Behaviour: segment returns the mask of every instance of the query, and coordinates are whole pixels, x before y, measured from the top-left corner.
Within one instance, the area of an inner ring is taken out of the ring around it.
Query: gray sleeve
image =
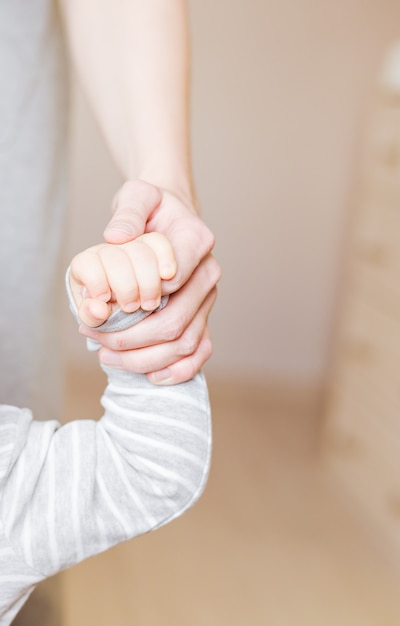
[[[47,576],[132,537],[155,529],[179,516],[197,500],[204,488],[209,470],[211,447],[211,417],[206,383],[202,373],[190,381],[176,386],[153,386],[145,376],[104,367],[109,380],[102,399],[104,414],[100,421],[76,420],[61,427],[55,422],[23,421],[18,447],[20,453],[11,467],[1,506],[5,530],[13,546],[30,567]]]
[[[11,541],[29,566],[47,576],[127,539],[157,528],[180,515],[198,499],[204,487],[209,469],[211,444],[210,413],[206,387],[203,375],[199,374],[192,381],[172,387],[153,387],[144,376],[108,370],[109,382],[102,399],[105,412],[100,421],[73,421],[60,428],[51,423],[32,422],[26,430],[23,448],[10,473],[2,504],[5,526]]]

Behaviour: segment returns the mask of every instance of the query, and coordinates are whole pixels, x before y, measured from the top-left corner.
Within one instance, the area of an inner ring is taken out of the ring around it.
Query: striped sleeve
[[[32,422],[24,431],[24,443],[17,459],[10,470],[2,502],[2,512],[6,532],[12,544],[29,566],[47,576],[132,537],[157,528],[179,516],[197,500],[205,485],[210,464],[211,432],[210,408],[205,380],[201,373],[187,383],[170,387],[156,387],[150,384],[145,376],[105,368],[108,376],[108,385],[102,399],[105,415],[98,421],[74,421],[61,427],[54,422]]]

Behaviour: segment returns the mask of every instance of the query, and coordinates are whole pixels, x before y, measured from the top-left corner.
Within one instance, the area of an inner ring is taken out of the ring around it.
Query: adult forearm
[[[180,195],[190,204],[194,204],[191,175],[189,129],[189,50],[186,5],[184,0],[61,0],[68,40],[77,71],[113,157],[125,179],[141,178]]]
[[[146,232],[160,232],[169,239],[175,252],[177,271],[175,278],[163,285],[163,293],[172,294],[170,304],[157,318],[156,328],[143,322],[135,337],[128,336],[129,330],[113,344],[116,333],[96,338],[104,347],[99,353],[102,363],[121,366],[130,371],[147,373],[152,382],[165,385],[184,382],[192,378],[211,354],[211,343],[207,327],[207,318],[214,302],[220,270],[210,254],[214,245],[214,236],[198,215],[191,174],[189,128],[189,48],[185,0],[61,0],[67,37],[77,70],[116,163],[126,181],[114,198],[112,218],[103,233],[107,243],[124,243]]]

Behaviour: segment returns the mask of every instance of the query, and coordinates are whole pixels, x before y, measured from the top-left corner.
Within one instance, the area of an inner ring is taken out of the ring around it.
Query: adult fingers
[[[170,342],[180,338],[201,307],[208,295],[213,292],[220,277],[220,267],[211,255],[202,261],[189,280],[179,291],[171,295],[168,304],[163,310],[148,317],[137,325],[123,331],[112,333],[101,333],[93,330],[83,329],[82,333],[97,341],[110,350],[117,351],[127,351]],[[161,369],[159,367],[151,369]]]
[[[205,335],[208,316],[214,303],[217,290],[213,290],[207,297],[194,318],[184,332],[178,339],[168,342],[134,350],[120,351],[111,351],[103,347],[99,353],[100,361],[105,364],[139,373],[152,373],[151,381],[161,384],[171,384],[176,376],[188,376],[187,380],[194,375],[189,376],[189,369],[195,367],[197,363],[201,365],[211,353],[211,347],[205,339]],[[187,365],[178,369],[173,366],[180,360],[187,360]],[[170,367],[174,368],[171,373]]]
[[[162,198],[161,193],[158,188],[150,184],[140,180],[126,182],[117,193],[114,199],[112,207],[113,215],[104,232],[105,241],[109,243],[120,244],[131,240],[144,233],[147,222],[152,213],[160,203]]]
[[[195,351],[191,354],[173,363],[167,368],[150,373],[147,375],[150,382],[160,385],[172,385],[182,383],[192,379],[201,369],[212,354],[212,343],[208,328],[206,327]]]

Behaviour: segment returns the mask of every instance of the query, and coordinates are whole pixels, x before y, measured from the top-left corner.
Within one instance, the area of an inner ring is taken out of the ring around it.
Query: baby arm
[[[26,411],[13,421],[19,424],[20,453],[11,467],[2,503],[2,510],[8,535],[28,565],[45,577],[125,540],[158,527],[180,515],[198,499],[205,485],[210,461],[211,438],[209,401],[204,376],[200,374],[190,381],[173,387],[152,386],[144,375],[103,367],[109,381],[101,402],[105,411],[100,421],[73,421],[61,427],[55,422],[40,423],[32,421]],[[168,247],[159,249],[166,243],[149,239],[149,246],[157,262],[158,273],[152,268],[153,291],[144,291],[145,282],[139,268],[148,253],[132,243],[121,246],[97,246],[75,258],[70,273],[70,296],[75,293],[73,304],[88,323],[101,323],[115,307],[124,308],[128,312],[138,306],[156,306],[161,293],[161,277],[169,274],[162,269],[162,259],[172,259]],[[119,280],[117,258],[127,265],[125,277],[132,266],[135,285],[130,292]],[[126,257],[118,256],[117,248],[122,248]]]

